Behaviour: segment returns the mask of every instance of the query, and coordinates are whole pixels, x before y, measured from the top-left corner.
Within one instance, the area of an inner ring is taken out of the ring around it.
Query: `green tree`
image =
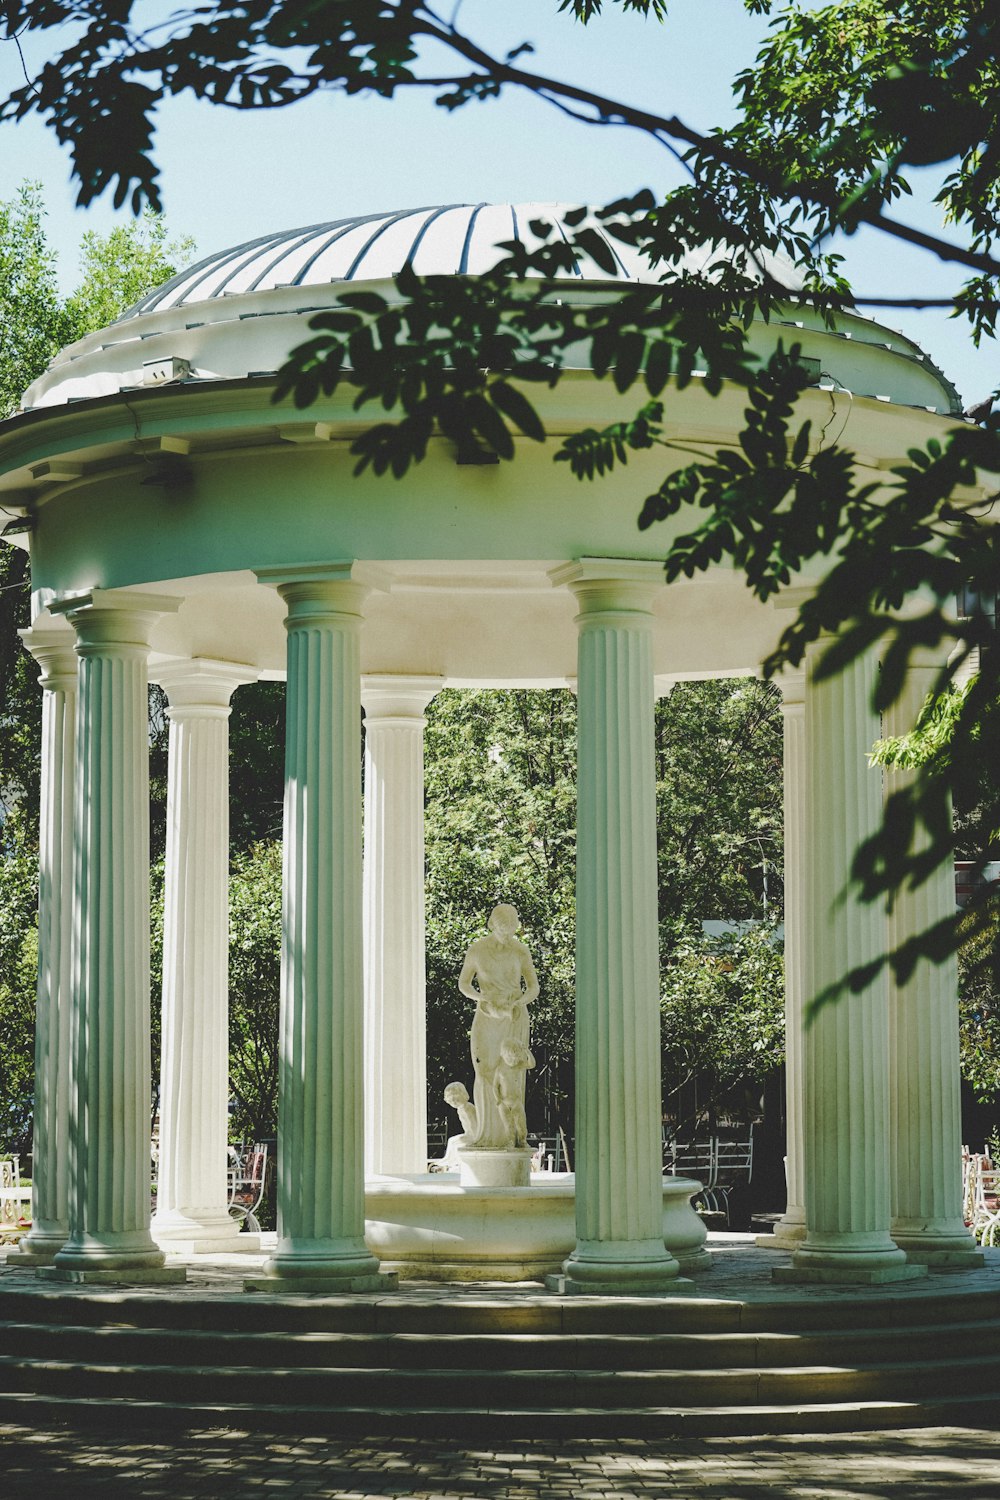
[[[1000,1001],[992,973],[992,964],[1000,939],[1000,924],[993,907],[988,923],[972,925],[958,955],[959,974],[960,1035],[962,1074],[982,1102],[994,1102],[1000,1095]]]
[[[0,1153],[26,1150],[30,1141],[31,1109],[34,1069],[34,1005],[37,952],[37,859],[17,845],[0,857]]]
[[[781,948],[772,923],[750,924],[716,939],[708,938],[690,924],[674,943],[663,970],[661,1007],[665,1111],[681,1138],[691,1134],[703,1116],[714,1130],[719,1113],[745,1120],[753,1119],[763,1078],[780,1066],[784,1058],[783,966]],[[684,1112],[693,1096],[695,1114]],[[696,1094],[687,1087],[696,1083]]]
[[[71,337],[71,324],[58,294],[56,258],[48,243],[44,226],[45,212],[39,183],[24,183],[12,200],[0,201],[0,401],[0,417],[7,417],[18,407],[20,395]]]
[[[147,207],[136,220],[119,223],[104,236],[88,230],[82,238],[79,254],[81,276],[79,285],[66,301],[65,315],[76,337],[107,326],[150,290],[170,278],[176,270],[193,260],[195,244],[190,236],[170,239],[164,217]]]
[[[782,733],[779,694],[772,685],[749,678],[678,684],[656,707],[656,742],[658,806],[660,917],[667,931],[672,923],[717,918],[729,920],[762,919],[783,907]]]
[[[426,836],[428,1100],[432,1126],[447,1127],[442,1089],[455,1078],[469,1081],[471,1009],[456,990],[463,955],[498,901],[516,905],[541,979],[541,994],[532,1011],[532,1040],[538,1066],[529,1076],[528,1112],[533,1130],[571,1124],[574,1021],[576,702],[566,691],[443,691],[428,708],[425,753]],[[758,1081],[780,1062],[780,1046],[756,1048],[744,1038],[764,1033],[781,1004],[780,949],[767,947],[769,993],[756,971],[758,953],[751,941],[711,945],[701,935],[702,916],[739,921],[781,911],[780,726],[775,689],[754,680],[681,684],[657,708],[662,953],[668,976],[695,950],[703,955],[717,989],[724,968],[727,1005],[707,1008],[701,1023],[712,1044],[706,1063],[712,1096],[745,1077]],[[231,878],[231,1075],[235,1106],[233,1130],[242,1137],[275,1132],[280,919],[281,684],[260,684],[235,694],[232,743],[233,860]],[[732,1024],[731,1007],[742,993],[749,1012],[742,1029]],[[689,1064],[671,1053],[666,1060],[672,1075]],[[770,908],[764,901],[762,863],[767,861]],[[154,995],[158,929],[154,920]]]
[[[233,1138],[246,1141],[276,1136],[277,1129],[278,1031],[281,923],[281,844],[274,841],[251,846],[233,859],[230,883],[229,1017],[230,1038],[230,1087],[233,1103],[230,1125]]]

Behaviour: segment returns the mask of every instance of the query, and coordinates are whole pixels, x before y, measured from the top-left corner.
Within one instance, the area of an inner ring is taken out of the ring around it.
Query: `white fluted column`
[[[964,1222],[962,1196],[959,1032],[957,959],[953,956],[939,963],[921,959],[905,984],[889,976],[893,1239],[911,1260],[938,1267],[975,1268],[984,1260]],[[918,888],[898,890],[887,922],[891,949],[955,913],[954,869],[950,859]],[[885,714],[885,734],[902,735],[912,729],[925,699],[934,688],[941,663],[926,661],[911,665],[900,697]],[[906,787],[914,773],[895,771],[886,774],[886,793]]]
[[[871,1283],[908,1278],[925,1272],[925,1268],[909,1265],[890,1237],[888,1054],[888,993],[883,970],[861,992],[840,994],[808,1015],[803,1044],[804,1104],[804,1190],[807,1231],[790,1267],[774,1269],[778,1279]],[[851,863],[859,843],[879,826],[881,815],[881,776],[866,760],[881,727],[872,707],[875,665],[871,657],[860,658],[830,678],[818,681],[812,676],[820,646],[809,651],[805,705],[805,738],[808,773],[805,990],[808,1006],[855,967],[876,959],[884,950],[884,908],[880,902],[861,902],[850,884]]]
[[[757,1244],[770,1248],[793,1249],[804,1239],[806,1228],[803,1181],[803,1038],[805,995],[804,960],[805,936],[804,923],[806,776],[805,747],[805,673],[786,673],[781,679],[783,730],[784,881],[785,1065],[786,1125],[786,1209],[771,1235],[759,1235]]]
[[[287,672],[278,1177],[278,1245],[267,1266],[269,1281],[299,1289],[377,1290],[390,1285],[364,1241],[362,887],[360,641],[364,587],[353,581],[350,563],[313,572],[261,571],[260,578],[277,586],[287,605]]]
[[[553,582],[571,587],[578,601],[578,764],[576,1007],[576,1248],[565,1264],[565,1290],[586,1293],[652,1293],[677,1285],[678,1263],[665,1247],[663,1237],[659,972],[652,650],[652,605],[663,582],[662,566],[648,562],[584,559],[554,571]]]
[[[151,1226],[154,1238],[164,1248],[187,1253],[256,1248],[259,1236],[240,1234],[240,1225],[228,1215],[227,1152],[228,1114],[228,983],[229,721],[231,694],[239,684],[255,680],[256,674],[228,663],[194,659],[162,667],[157,676],[169,700],[167,834],[165,866],[159,1158],[156,1209]]]
[[[40,801],[38,966],[35,1045],[35,1097],[32,1166],[32,1228],[18,1245],[17,1258],[40,1264],[50,1263],[68,1237],[68,1158],[71,1070],[70,1033],[73,796],[77,663],[72,632],[36,628],[20,632],[22,641],[38,663],[42,690],[41,796]]]
[[[364,896],[365,1066],[365,1175],[398,1175],[426,1173],[427,1153],[423,738],[426,707],[443,684],[438,677],[370,676],[363,678],[361,697],[365,715]]]
[[[151,628],[160,614],[178,608],[179,600],[123,591],[96,591],[51,607],[67,615],[75,630],[80,661],[77,716],[74,851],[74,924],[71,1003],[71,1047],[74,1071],[70,1117],[69,1235],[52,1268],[41,1268],[39,1275],[147,1280],[184,1279],[184,1270],[167,1269],[150,1233],[149,822],[147,661]]]

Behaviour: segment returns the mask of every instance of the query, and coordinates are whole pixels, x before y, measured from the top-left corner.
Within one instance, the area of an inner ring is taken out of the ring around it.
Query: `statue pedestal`
[[[456,1153],[459,1165],[461,1187],[530,1187],[530,1170],[532,1151],[528,1148],[460,1148]]]

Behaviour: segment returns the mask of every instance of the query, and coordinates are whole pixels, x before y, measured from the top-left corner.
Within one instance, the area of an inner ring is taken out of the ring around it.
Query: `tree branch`
[[[569,98],[593,111],[592,123],[623,125],[660,138],[661,134],[682,142],[700,153],[747,176],[765,190],[781,196],[793,196],[837,215],[842,207],[838,196],[821,190],[818,185],[783,180],[765,172],[751,156],[715,137],[706,136],[688,126],[676,116],[661,116],[562,81],[521,69],[493,57],[469,38],[435,17],[433,23],[418,22],[414,29],[450,48],[484,71],[492,81],[520,86],[553,104]],[[961,264],[984,273],[1000,275],[1000,259],[976,252],[888,217],[877,207],[854,206],[857,218],[882,232],[928,251],[941,260]],[[454,80],[455,88],[469,87],[472,80]],[[587,123],[587,117],[574,113],[574,117]]]

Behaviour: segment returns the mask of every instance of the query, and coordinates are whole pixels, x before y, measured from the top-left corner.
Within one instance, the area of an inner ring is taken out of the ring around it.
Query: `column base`
[[[551,1290],[561,1290],[570,1295],[610,1295],[625,1296],[664,1295],[677,1286],[680,1275],[680,1264],[665,1248],[662,1238],[655,1241],[581,1242],[562,1267],[562,1289],[550,1285]],[[546,1277],[546,1284],[559,1279]]]
[[[892,1226],[891,1233],[894,1243],[906,1254],[909,1261],[936,1269],[976,1269],[985,1265],[985,1258],[971,1233],[963,1224],[959,1227],[941,1220],[937,1229],[902,1220]]]
[[[240,1223],[224,1212],[216,1215],[191,1216],[175,1213],[153,1218],[150,1228],[153,1239],[162,1250],[172,1254],[257,1253],[260,1246],[260,1235],[253,1233],[241,1233]]]
[[[306,1239],[297,1241],[290,1238],[281,1241],[275,1253],[265,1264],[263,1276],[248,1279],[244,1284],[246,1291],[339,1292],[382,1292],[396,1290],[399,1278],[393,1273],[382,1273],[378,1259],[370,1253],[363,1239]]]
[[[939,1250],[911,1248],[907,1247],[906,1254],[910,1263],[926,1266],[930,1270],[981,1269],[985,1264],[985,1254],[979,1249],[955,1250]]]
[[[14,1267],[35,1268],[48,1266],[52,1265],[59,1248],[35,1250],[22,1248],[22,1242],[8,1250],[5,1264]]]
[[[589,1296],[627,1298],[660,1298],[696,1294],[698,1290],[695,1281],[679,1275],[651,1284],[616,1281],[581,1281],[565,1273],[545,1275],[544,1284],[547,1291],[566,1296]]]
[[[55,1257],[54,1266],[56,1270],[90,1273],[107,1271],[127,1274],[142,1274],[164,1268],[165,1253],[155,1245],[148,1231],[144,1229],[132,1231],[109,1231],[103,1234],[82,1232],[72,1235]]]
[[[681,1277],[710,1270],[714,1264],[712,1254],[706,1250],[702,1249],[687,1254],[680,1250],[676,1252]]]
[[[789,1251],[796,1251],[805,1240],[807,1231],[804,1217],[786,1215],[776,1222],[772,1233],[756,1235],[755,1240],[756,1247],[763,1249]]]
[[[261,1249],[261,1235],[254,1232],[246,1232],[233,1237],[216,1239],[206,1238],[194,1240],[173,1239],[164,1242],[163,1248],[175,1257],[259,1254]]]
[[[307,1276],[275,1274],[257,1278],[246,1278],[242,1284],[246,1292],[293,1294],[320,1293],[330,1295],[369,1293],[390,1293],[399,1290],[399,1276],[393,1272],[380,1272],[372,1275],[352,1276]]]
[[[927,1275],[927,1266],[909,1263],[903,1251],[895,1246],[887,1234],[881,1231],[840,1233],[815,1233],[793,1252],[792,1266],[772,1268],[772,1279],[777,1282],[859,1285],[876,1285],[918,1279]]]
[[[20,1264],[28,1266],[51,1265],[55,1257],[65,1246],[69,1232],[66,1228],[52,1232],[44,1232],[33,1228],[19,1240],[16,1246],[12,1248],[7,1257],[7,1264]]]
[[[124,1267],[116,1269],[75,1269],[43,1264],[37,1268],[35,1274],[37,1279],[56,1283],[126,1286],[141,1286],[186,1283],[188,1271],[183,1267]]]
[[[794,1252],[791,1266],[772,1268],[772,1278],[775,1282],[807,1284],[880,1285],[895,1282],[917,1280],[927,1275],[927,1265],[910,1264],[903,1252],[894,1247],[885,1250],[880,1244],[881,1236],[858,1237],[868,1239],[870,1243],[839,1249],[834,1245],[809,1245],[808,1240]]]

